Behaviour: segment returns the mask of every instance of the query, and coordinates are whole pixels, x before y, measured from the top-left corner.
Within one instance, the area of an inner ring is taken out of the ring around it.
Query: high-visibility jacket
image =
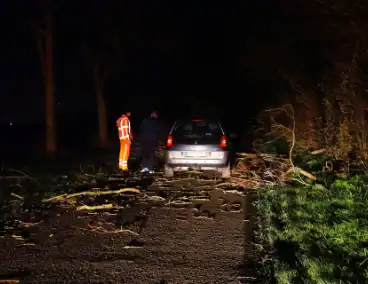
[[[132,136],[130,120],[129,120],[128,116],[124,115],[123,115],[116,121],[117,125],[119,134],[119,139],[122,140],[130,140]]]

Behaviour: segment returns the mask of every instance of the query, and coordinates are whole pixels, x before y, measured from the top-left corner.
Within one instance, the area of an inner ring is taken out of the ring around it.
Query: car
[[[221,178],[230,178],[231,173],[230,164],[230,152],[229,141],[219,121],[208,119],[182,119],[176,121],[169,132],[164,155],[164,175],[167,177],[173,177],[175,172],[182,171],[187,171],[192,169],[199,170],[213,170],[221,174]]]

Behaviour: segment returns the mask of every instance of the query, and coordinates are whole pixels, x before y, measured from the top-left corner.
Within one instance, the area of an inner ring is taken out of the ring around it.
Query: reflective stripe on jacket
[[[116,121],[117,125],[119,134],[119,139],[122,140],[130,140],[131,134],[131,127],[129,118],[125,115],[123,115]]]

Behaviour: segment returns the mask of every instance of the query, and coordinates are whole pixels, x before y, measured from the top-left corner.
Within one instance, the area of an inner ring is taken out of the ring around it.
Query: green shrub
[[[335,180],[326,190],[319,186],[285,188],[270,188],[261,191],[260,198],[256,203],[259,213],[262,218],[261,229],[264,242],[270,247],[270,254],[269,258],[272,266],[273,276],[277,283],[368,283],[368,203],[367,199],[368,193],[368,186],[361,177],[355,177],[348,180]]]

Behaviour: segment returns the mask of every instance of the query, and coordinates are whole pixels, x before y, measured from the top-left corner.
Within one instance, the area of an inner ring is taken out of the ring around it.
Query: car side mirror
[[[235,133],[231,133],[229,136],[230,139],[237,139],[238,137],[239,136]]]

